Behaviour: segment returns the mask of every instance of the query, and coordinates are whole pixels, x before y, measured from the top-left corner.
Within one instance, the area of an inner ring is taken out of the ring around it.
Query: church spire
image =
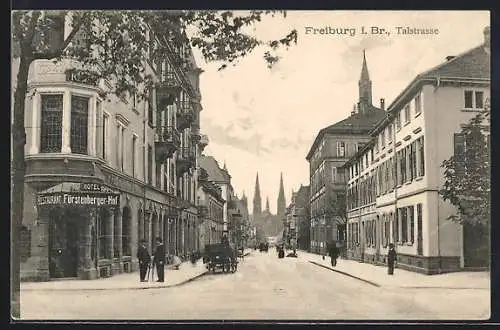
[[[265,211],[268,213],[270,213],[269,200],[268,196],[267,198],[266,196],[266,207]]]
[[[277,206],[277,214],[283,216],[285,215],[286,211],[286,204],[284,192],[283,177],[281,172],[280,174],[280,184],[278,197]]]
[[[360,78],[358,85],[359,87],[359,113],[364,114],[366,113],[372,104],[372,83],[370,79],[366,59],[366,54],[364,49],[363,51],[363,60]]]
[[[253,214],[254,216],[258,216],[262,213],[261,202],[260,190],[258,174],[257,172],[256,179],[255,188],[253,200]]]

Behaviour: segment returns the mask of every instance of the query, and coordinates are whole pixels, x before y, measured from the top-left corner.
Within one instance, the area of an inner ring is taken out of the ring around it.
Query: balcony
[[[180,149],[178,153],[177,164],[177,175],[180,176],[186,172],[191,168],[194,168],[196,165],[196,156],[194,152],[193,148],[192,148],[185,147]]]
[[[166,72],[164,77],[162,77],[162,81],[156,84],[156,92],[157,108],[161,111],[166,110],[166,107],[173,104],[180,93],[181,87],[173,72]]]
[[[188,100],[183,100],[179,102],[180,107],[177,113],[177,129],[180,131],[190,127],[194,120],[194,112],[190,101]]]
[[[180,146],[180,134],[175,127],[171,126],[161,126],[157,128],[157,137],[155,143],[155,149],[156,161],[165,162],[169,158],[173,156],[174,152],[178,150]]]

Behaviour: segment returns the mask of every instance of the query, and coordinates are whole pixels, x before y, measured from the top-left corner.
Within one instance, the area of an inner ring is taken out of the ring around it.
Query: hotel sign
[[[97,195],[99,196],[88,194],[62,193],[57,193],[55,194],[38,196],[37,201],[37,205],[41,206],[46,205],[61,205],[76,206],[80,205],[85,206],[89,205],[102,206],[106,205],[111,206],[119,206],[119,194],[111,194]]]
[[[101,184],[87,183],[76,184],[73,183],[69,184],[62,184],[37,195],[37,206],[85,206],[120,206],[120,194],[109,187]]]

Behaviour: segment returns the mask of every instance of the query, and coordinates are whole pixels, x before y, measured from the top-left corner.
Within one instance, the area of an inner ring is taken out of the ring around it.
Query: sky
[[[263,209],[268,195],[271,212],[276,213],[280,174],[283,173],[286,203],[289,204],[292,190],[296,192],[301,185],[309,185],[309,164],[305,158],[319,130],[349,116],[358,98],[358,85],[364,49],[372,85],[373,104],[378,107],[380,98],[384,98],[387,107],[416,75],[444,62],[446,56],[460,54],[484,42],[483,29],[491,24],[489,11],[288,11],[286,17],[267,17],[251,31],[260,39],[281,38],[294,28],[298,31],[298,43],[282,53],[282,59],[272,69],[268,69],[262,56],[264,50],[258,49],[232,66],[218,72],[219,63],[206,63],[195,49],[195,57],[198,64],[204,71],[199,79],[202,98],[201,129],[210,141],[203,154],[214,156],[222,167],[225,162],[232,179],[232,184],[239,197],[244,192],[249,201],[249,211],[252,212],[255,178],[258,171]],[[439,30],[436,34],[418,35],[398,34],[397,26]],[[310,31],[326,27],[355,29],[355,34],[314,34]],[[386,29],[388,34],[361,34],[362,25],[369,33],[373,26]]]

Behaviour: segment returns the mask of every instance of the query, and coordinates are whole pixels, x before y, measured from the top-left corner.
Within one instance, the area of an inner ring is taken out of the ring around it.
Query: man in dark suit
[[[157,282],[164,282],[164,275],[165,253],[165,247],[163,243],[161,238],[157,237],[159,238],[156,238],[156,245],[157,243],[156,249],[154,255],[154,262],[156,266],[157,270],[158,278]]]
[[[140,279],[141,283],[146,281],[145,277],[146,277],[147,272],[150,262],[150,256],[146,246],[146,240],[142,239],[138,248],[137,255],[139,262],[140,275]]]

